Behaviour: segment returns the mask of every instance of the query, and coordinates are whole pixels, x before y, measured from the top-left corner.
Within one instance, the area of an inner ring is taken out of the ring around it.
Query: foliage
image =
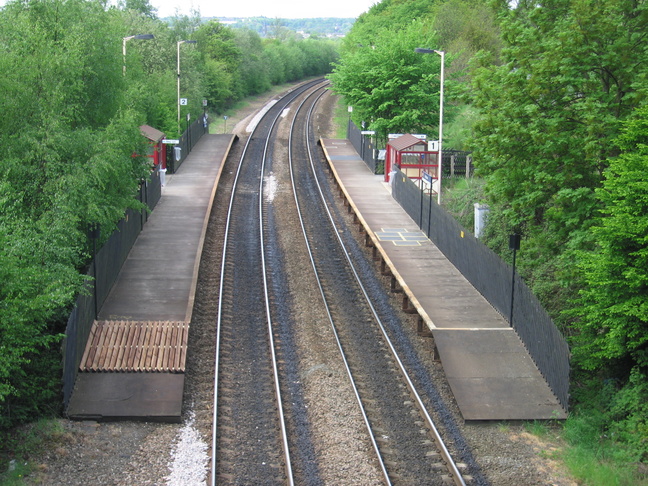
[[[460,224],[463,228],[474,228],[474,204],[483,200],[484,180],[479,178],[451,177],[444,178],[444,207]]]
[[[0,37],[7,48],[0,57],[0,64],[8,68],[3,77],[3,117],[0,121],[0,141],[4,147],[0,183],[0,279],[0,351],[3,357],[0,367],[0,403],[3,409],[1,427],[15,420],[23,420],[52,400],[47,388],[58,378],[34,368],[60,338],[56,323],[63,319],[83,281],[79,271],[85,261],[87,245],[85,231],[90,222],[105,224],[108,228],[121,218],[126,207],[132,207],[139,179],[148,173],[141,159],[132,157],[142,143],[134,113],[119,111],[120,97],[112,95],[122,86],[121,57],[103,48],[118,33],[112,14],[103,11],[98,4],[72,0],[65,2],[32,2],[29,9],[17,2],[8,4],[0,16]],[[41,377],[49,377],[49,383],[44,383]],[[114,52],[120,51],[116,42]]]
[[[556,311],[580,284],[573,268],[573,251],[591,247],[589,228],[600,205],[595,195],[608,159],[619,151],[611,144],[623,119],[627,118],[643,95],[638,85],[641,75],[634,63],[624,61],[636,57],[645,43],[642,8],[627,2],[607,1],[603,2],[553,0],[540,6],[523,4],[513,11],[502,1],[500,18],[504,47],[501,53],[501,65],[493,64],[491,55],[476,58],[473,88],[475,105],[481,111],[474,142],[476,167],[479,174],[488,178],[487,190],[492,219],[502,221],[501,230],[510,232],[515,231],[524,234],[526,250],[520,254],[520,268],[535,291],[550,299],[560,295],[562,303],[555,300],[548,306]]]
[[[69,437],[61,425],[61,421],[54,419],[40,419],[30,424],[18,427],[10,431],[0,431],[0,472],[0,484],[7,485],[24,485],[26,477],[37,467],[33,462],[33,458],[47,448],[64,447]]]
[[[146,123],[173,137],[178,133],[177,65],[180,61],[180,95],[190,100],[179,115],[192,114],[194,119],[203,113],[203,98],[216,110],[271,86],[270,65],[276,60],[283,70],[274,77],[280,82],[326,73],[337,54],[336,45],[327,40],[286,38],[286,42],[272,41],[277,55],[268,56],[265,42],[254,31],[235,31],[215,23],[202,24],[199,13],[175,17],[170,24],[159,20],[148,0],[123,0],[115,8],[100,0],[11,0],[0,11],[0,68],[4,74],[0,79],[0,141],[2,147],[0,183],[0,430],[37,417],[58,413],[60,386],[60,342],[71,307],[86,278],[82,272],[88,263],[91,245],[87,234],[89,226],[100,225],[102,238],[107,238],[128,208],[143,209],[134,197],[142,181],[150,176],[149,158],[138,155],[147,153],[147,143],[138,128]],[[153,34],[154,39],[135,39],[136,34]],[[180,41],[197,40],[197,45]]]
[[[627,122],[617,144],[622,153],[610,162],[602,187],[596,193],[603,206],[603,219],[592,229],[597,245],[596,250],[582,255],[580,260],[586,285],[575,307],[575,312],[581,318],[578,323],[579,333],[575,355],[580,365],[588,369],[597,369],[611,360],[630,360],[637,368],[648,369],[648,301],[646,297],[648,286],[648,221],[645,216],[648,209],[648,146],[646,142],[648,123],[648,106],[636,111],[635,116]]]
[[[324,75],[330,71],[332,62],[337,58],[337,46],[332,41],[316,39],[298,39],[291,37],[284,39],[263,40],[256,32],[246,29],[232,29],[213,20],[201,25],[196,32],[198,47],[204,63],[207,83],[206,97],[211,108],[217,113],[223,113],[235,103],[247,96],[265,92],[273,86],[301,79],[306,76]]]
[[[453,63],[449,68],[449,73],[469,74],[469,62],[479,52],[486,52],[492,55],[493,61],[497,65],[502,43],[498,26],[493,9],[486,2],[466,0],[448,0],[443,2],[436,3],[433,11],[434,19],[434,27],[438,35],[440,45],[442,49],[454,55]]]
[[[609,480],[614,463],[645,461],[648,441],[645,418],[648,335],[646,307],[646,163],[646,108],[636,109],[645,101],[646,15],[644,4],[627,1],[551,0],[542,4],[522,3],[512,10],[506,2],[500,2],[500,25],[504,44],[499,62],[485,53],[474,58],[473,86],[474,104],[481,111],[473,143],[478,174],[487,180],[486,192],[491,209],[485,239],[491,247],[504,253],[506,234],[515,231],[525,234],[518,269],[571,340],[576,377],[591,384],[594,394],[580,393],[574,379],[576,417],[569,420],[579,432],[573,439],[593,448],[575,447],[571,452],[583,455],[573,466],[580,469],[582,457],[596,457]],[[591,436],[579,435],[585,427],[591,429]]]
[[[439,100],[440,78],[440,56],[419,54],[413,50],[417,47],[435,45],[435,35],[423,22],[413,21],[399,31],[388,31],[372,36],[371,44],[361,44],[347,50],[330,76],[335,92],[342,95],[353,108],[352,118],[359,126],[364,120],[366,129],[376,130],[379,139],[386,139],[387,133],[438,132],[439,104],[429,100]]]
[[[625,485],[646,484],[648,478],[645,471],[636,466],[645,461],[648,448],[646,425],[648,394],[646,376],[634,375],[624,387],[618,381],[596,377],[588,377],[582,373],[578,373],[577,386],[574,387],[575,404],[569,418],[564,425],[563,435],[570,445],[565,451],[564,460],[574,476],[587,484],[600,485],[616,484]]]

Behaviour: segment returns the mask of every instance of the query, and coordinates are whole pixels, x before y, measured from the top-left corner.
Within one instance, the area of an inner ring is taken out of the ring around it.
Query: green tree
[[[122,218],[126,207],[140,207],[133,197],[140,181],[151,172],[143,157],[133,157],[133,153],[144,153],[143,142],[138,126],[147,121],[144,114],[124,107],[131,87],[122,73],[121,45],[124,29],[123,18],[117,10],[105,11],[101,3],[77,0],[35,1],[29,2],[10,2],[0,12],[0,64],[3,68],[0,129],[0,142],[3,147],[0,187],[0,351],[3,357],[0,367],[0,426],[5,427],[50,407],[59,384],[54,375],[43,391],[43,368],[57,348],[70,308],[85,278],[80,272],[88,257],[87,227],[89,223],[100,223],[106,233]]]
[[[601,216],[591,229],[597,246],[593,251],[580,253],[578,263],[585,283],[569,314],[575,319],[574,326],[577,332],[572,339],[574,362],[578,368],[586,370],[580,377],[585,376],[600,390],[615,384],[611,397],[605,403],[604,433],[623,443],[633,461],[645,461],[648,457],[648,243],[648,136],[648,107],[644,106],[636,111],[633,117],[626,122],[622,133],[615,144],[622,153],[611,161],[605,172],[602,187],[595,192],[602,205]]]
[[[488,178],[487,191],[493,220],[502,221],[498,235],[515,230],[525,234],[525,251],[521,253],[520,266],[528,281],[547,303],[570,287],[576,288],[571,255],[561,262],[560,256],[589,244],[588,228],[599,205],[594,192],[601,182],[608,158],[618,153],[611,141],[618,132],[621,121],[629,115],[643,95],[638,88],[644,72],[638,68],[646,63],[645,8],[631,1],[603,0],[550,0],[541,4],[523,4],[512,10],[506,1],[500,4],[500,22],[504,44],[501,55],[502,65],[494,65],[492,56],[482,56],[475,61],[482,66],[474,74],[474,102],[480,113],[474,142],[476,166],[479,174]],[[559,288],[558,283],[570,283]],[[555,301],[551,309],[560,305]]]
[[[427,48],[436,46],[435,33],[422,21],[413,21],[398,31],[389,30],[372,36],[375,44],[358,44],[354,46],[347,46],[330,77],[335,92],[343,96],[346,102],[353,107],[353,118],[357,125],[363,120],[385,140],[387,133],[424,132],[434,133],[438,129],[440,76],[441,56],[419,54],[414,51],[418,46]]]
[[[577,325],[580,332],[576,338],[575,357],[580,365],[589,369],[598,369],[613,361],[628,360],[636,366],[648,368],[648,218],[648,130],[648,107],[643,107],[625,124],[625,128],[616,145],[622,153],[610,161],[602,187],[595,192],[602,205],[602,218],[592,229],[597,246],[595,251],[584,254],[581,263],[586,285],[574,310],[581,317]]]
[[[241,88],[237,85],[239,68],[243,55],[236,41],[236,36],[233,30],[216,21],[210,21],[203,24],[196,33],[197,46],[202,54],[207,81],[207,90],[206,97],[211,108],[219,112],[241,97]]]

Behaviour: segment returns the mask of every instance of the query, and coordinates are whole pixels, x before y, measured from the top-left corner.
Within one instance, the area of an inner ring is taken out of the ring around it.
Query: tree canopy
[[[232,30],[214,22],[203,23],[198,12],[162,22],[147,0],[126,0],[113,7],[100,0],[12,0],[0,9],[0,93],[0,143],[2,147],[0,179],[0,370],[0,429],[37,416],[59,401],[58,345],[75,298],[85,281],[84,270],[90,259],[89,227],[99,224],[106,239],[128,208],[143,209],[134,197],[151,170],[147,156],[147,144],[138,127],[147,123],[172,138],[178,135],[176,80],[178,41],[197,40],[197,44],[181,43],[181,95],[190,101],[181,113],[203,114],[203,98],[215,114],[244,97],[266,91],[271,85],[327,73],[338,52],[334,43],[322,39],[262,40],[254,31]],[[153,39],[135,39],[138,34],[153,34]]]

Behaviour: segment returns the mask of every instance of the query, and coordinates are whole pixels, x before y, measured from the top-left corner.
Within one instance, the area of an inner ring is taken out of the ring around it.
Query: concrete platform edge
[[[339,188],[343,191],[345,198],[352,208],[358,219],[362,225],[366,234],[371,238],[373,245],[377,248],[391,273],[397,281],[399,285],[417,311],[419,315],[430,331],[436,329],[435,324],[429,316],[397,270],[395,266],[380,243],[380,242],[356,206],[343,184],[331,160],[331,158],[322,139],[320,139],[319,143],[324,152],[331,171],[335,178]]]
[[[194,306],[198,275],[207,228],[212,209],[215,196],[223,169],[226,160],[233,144],[239,138],[235,135],[232,135],[226,149],[220,162],[220,166],[212,188],[211,194],[206,213],[194,263],[193,275],[185,318],[185,322],[190,324]]]

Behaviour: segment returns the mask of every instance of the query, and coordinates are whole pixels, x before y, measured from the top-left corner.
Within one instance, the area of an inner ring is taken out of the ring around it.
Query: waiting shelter
[[[431,184],[431,189],[436,191],[436,184],[439,178],[438,150],[429,150],[428,143],[424,135],[420,135],[404,134],[405,135],[391,136],[387,145],[385,165],[385,182],[389,182],[393,171],[399,170],[405,174],[408,178],[418,181],[423,181]]]
[[[139,127],[142,135],[149,140],[149,147],[146,155],[151,158],[152,166],[162,169],[166,169],[166,146],[163,142],[165,135],[164,133],[148,125],[143,125]]]

